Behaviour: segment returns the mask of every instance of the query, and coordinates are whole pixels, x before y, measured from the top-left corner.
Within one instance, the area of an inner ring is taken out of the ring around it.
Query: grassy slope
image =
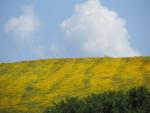
[[[77,95],[81,97],[85,96],[92,93],[109,90],[115,90],[119,89],[126,90],[135,86],[148,85],[150,89],[150,57],[136,57],[134,58],[93,58],[71,59],[58,59],[42,60],[26,62],[16,63],[0,64],[0,113],[3,112],[14,111],[14,113],[25,112],[29,111],[30,112],[36,113],[40,112],[53,102],[65,97],[66,96],[70,96]]]

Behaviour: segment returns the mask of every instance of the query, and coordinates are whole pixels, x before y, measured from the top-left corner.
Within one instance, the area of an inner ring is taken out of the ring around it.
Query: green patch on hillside
[[[130,90],[126,92],[122,91],[109,91],[102,93],[96,94],[92,94],[89,96],[82,99],[80,99],[77,97],[67,97],[67,98],[60,101],[61,102],[56,103],[52,106],[48,107],[44,112],[45,113],[150,113],[150,91],[148,91],[146,87],[141,86],[141,87],[130,89]]]

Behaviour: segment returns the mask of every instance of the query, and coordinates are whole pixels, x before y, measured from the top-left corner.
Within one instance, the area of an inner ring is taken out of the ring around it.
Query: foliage
[[[43,112],[46,113],[150,113],[150,91],[148,91],[145,87],[141,86],[143,87],[134,88],[125,93],[120,91],[114,92],[116,91],[110,91],[100,94],[93,94],[89,96],[82,99],[77,99],[79,98],[75,97],[66,98],[66,100],[62,100],[59,103],[55,104]]]

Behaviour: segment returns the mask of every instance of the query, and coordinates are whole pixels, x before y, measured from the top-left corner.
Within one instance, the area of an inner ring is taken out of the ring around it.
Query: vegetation
[[[114,92],[116,91],[110,91],[100,94],[92,94],[92,95],[82,99],[78,99],[77,97],[66,98],[66,100],[63,100],[56,104],[55,104],[47,109],[46,109],[44,113],[150,113],[150,91],[149,91],[144,87],[137,87],[139,88],[134,88],[125,93],[120,91]]]
[[[77,96],[83,98],[93,93],[104,92],[108,90],[114,91],[121,90],[126,91],[134,87],[145,85],[150,89],[150,57],[145,57],[123,58],[113,58],[106,57],[102,58],[88,58],[66,59],[54,59],[44,60],[30,61],[15,63],[1,63],[0,66],[0,113],[40,113],[50,105],[54,102],[58,102],[59,100],[63,99],[67,96]]]

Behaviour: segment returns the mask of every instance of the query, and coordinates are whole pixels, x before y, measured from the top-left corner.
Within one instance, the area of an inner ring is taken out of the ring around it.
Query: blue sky
[[[149,52],[150,44],[150,20],[150,1],[148,0],[43,0],[12,0],[14,1],[6,0],[2,0],[0,6],[0,62],[11,62],[36,59],[68,57],[95,57],[110,56],[114,57],[135,56],[143,55],[144,56],[150,55],[150,50]]]

